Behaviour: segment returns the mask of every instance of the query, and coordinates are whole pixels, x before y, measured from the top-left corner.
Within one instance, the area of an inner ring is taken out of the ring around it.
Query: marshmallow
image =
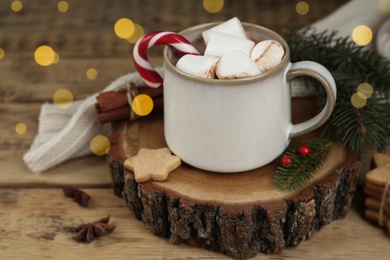
[[[221,57],[228,53],[233,52],[231,51],[239,50],[245,53],[249,56],[251,51],[255,44],[253,41],[247,39],[216,32],[213,32],[210,36],[208,44],[205,51],[204,55],[209,55]]]
[[[237,79],[250,77],[255,76],[261,74],[261,70],[259,68],[251,58],[245,53],[241,51],[233,51],[220,58],[219,62],[217,64],[216,70],[216,74],[219,79]]]
[[[176,66],[178,69],[184,72],[194,76],[206,78],[215,78],[215,69],[216,65],[219,60],[219,57],[211,56],[207,56],[193,55],[189,54],[181,57],[177,63]]]
[[[240,20],[238,18],[234,17],[227,21],[218,25],[207,30],[202,33],[203,38],[207,46],[211,33],[214,32],[218,32],[231,35],[238,37],[245,38],[247,38],[246,35],[245,31],[241,24]]]
[[[271,69],[279,64],[282,59],[284,55],[284,50],[282,46],[279,42],[272,40],[265,40],[260,42],[253,48],[251,53],[250,56],[255,62],[263,72],[265,72]]]

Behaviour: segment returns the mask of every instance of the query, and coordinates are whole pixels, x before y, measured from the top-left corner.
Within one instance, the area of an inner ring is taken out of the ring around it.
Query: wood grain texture
[[[54,91],[60,88],[72,89],[75,99],[81,99],[100,90],[121,75],[135,70],[130,58],[133,45],[115,36],[113,29],[115,21],[122,17],[128,17],[143,26],[146,32],[160,29],[178,31],[190,26],[205,22],[222,21],[235,16],[244,21],[260,24],[280,32],[287,28],[305,26],[327,15],[348,0],[332,0],[328,1],[308,0],[310,11],[308,15],[302,16],[295,13],[295,5],[299,0],[290,1],[280,0],[247,0],[243,1],[225,0],[225,7],[220,13],[212,14],[205,12],[199,0],[145,0],[139,1],[113,0],[68,0],[71,9],[65,13],[59,13],[56,6],[59,1],[37,0],[22,1],[24,8],[19,14],[11,11],[10,6],[13,0],[1,0],[0,5],[0,46],[6,53],[0,62],[0,259],[142,259],[229,259],[224,255],[182,245],[172,245],[169,241],[150,234],[141,222],[135,219],[122,200],[114,196],[107,186],[110,182],[107,166],[103,157],[88,157],[67,162],[41,175],[32,174],[23,163],[22,156],[31,143],[37,131],[39,110],[42,102],[51,102]],[[389,240],[382,230],[362,219],[360,207],[365,200],[355,200],[353,209],[346,218],[326,226],[310,240],[295,248],[288,248],[281,254],[259,255],[253,259],[386,259],[389,251]],[[114,233],[89,245],[74,243],[67,227],[96,220],[111,214],[111,223],[118,225]],[[64,198],[61,190],[57,188],[65,184],[74,184],[80,187],[94,187],[86,190],[92,197],[91,208],[83,209],[69,199]],[[38,66],[33,59],[34,49],[43,44],[49,44],[60,56],[60,63],[45,68]],[[162,65],[161,49],[152,49],[149,56],[155,65]],[[96,80],[90,80],[85,77],[85,70],[91,67],[97,68],[99,74]],[[21,122],[27,124],[27,132],[23,135],[16,134],[14,130],[15,124]]]
[[[224,8],[220,12],[213,14],[207,13],[204,9],[201,2],[197,0],[187,0],[185,4],[180,0],[157,1],[153,0],[133,1],[120,0],[116,1],[102,0],[97,2],[69,0],[69,10],[65,13],[57,12],[57,1],[47,2],[43,0],[26,1],[21,12],[15,13],[10,10],[11,0],[1,1],[0,10],[5,26],[0,37],[0,46],[10,52],[18,52],[31,53],[38,45],[47,44],[63,55],[111,56],[126,53],[131,49],[131,45],[114,36],[113,27],[118,18],[127,17],[144,27],[145,32],[160,30],[180,31],[188,27],[198,24],[219,21],[224,21],[236,16],[243,21],[263,25],[281,33],[286,28],[297,28],[313,22],[333,11],[348,0],[336,1],[327,1],[319,2],[315,0],[306,1],[310,4],[310,15],[300,15],[296,13],[295,6],[300,1],[268,0],[247,0],[243,2],[232,0],[225,0]]]
[[[8,151],[0,151],[1,168],[0,181],[0,188],[41,187],[45,188],[56,187],[66,185],[80,185],[84,187],[104,187],[109,188],[111,184],[105,157],[92,156],[70,160],[43,173],[37,174],[31,172],[24,163],[22,159],[25,150],[15,151],[11,153]]]
[[[89,58],[60,58],[60,63],[46,67],[40,67],[33,60],[11,54],[9,59],[0,62],[1,73],[7,76],[7,81],[0,84],[0,103],[13,103],[52,102],[53,94],[59,89],[64,88],[71,91],[75,100],[83,99],[93,94],[103,90],[106,86],[117,78],[128,73],[134,72],[134,67],[130,54],[125,57]],[[86,73],[89,68],[95,68],[98,72],[97,79],[91,80],[86,77]],[[162,57],[151,57],[150,61],[154,64],[162,64]],[[29,70],[32,73],[24,73]]]
[[[255,256],[257,252],[268,253],[280,252],[287,246],[298,246],[300,242],[311,237],[324,226],[336,219],[343,218],[349,210],[355,189],[360,164],[355,156],[340,144],[333,144],[328,160],[302,189],[294,194],[274,188],[274,175],[279,159],[261,168],[245,172],[224,174],[200,170],[184,163],[172,172],[164,182],[151,181],[139,184],[135,180],[134,173],[121,165],[126,159],[138,153],[141,148],[153,149],[167,147],[164,139],[163,116],[160,112],[133,122],[124,122],[118,125],[113,135],[114,146],[109,153],[109,165],[114,185],[114,193],[123,196],[128,206],[153,234],[170,239],[173,244],[183,243],[223,253],[233,258],[244,259]],[[304,104],[306,112],[299,114],[300,119],[310,118],[312,110],[306,99],[293,99],[294,112]],[[304,136],[300,139],[309,138]]]
[[[183,245],[172,245],[169,241],[155,236],[148,232],[140,221],[137,221],[130,211],[125,207],[123,200],[112,195],[112,191],[107,189],[84,189],[91,196],[90,205],[86,210],[64,196],[61,189],[0,189],[1,222],[0,227],[0,246],[1,250],[0,259],[90,259],[93,255],[93,259],[230,259],[224,255]],[[288,248],[281,254],[259,255],[252,259],[387,259],[387,253],[390,249],[389,241],[383,231],[363,220],[357,208],[353,208],[346,218],[326,226],[310,240],[302,242],[300,246],[295,248]],[[89,244],[78,244],[72,238],[72,234],[69,229],[80,224],[96,220],[111,214],[111,223],[116,225],[116,230],[111,235],[104,237]]]

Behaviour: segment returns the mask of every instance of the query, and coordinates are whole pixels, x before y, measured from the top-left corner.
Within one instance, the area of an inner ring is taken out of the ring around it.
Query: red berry
[[[300,147],[299,150],[299,154],[303,156],[309,156],[310,152],[310,148],[308,146],[304,145]]]
[[[289,156],[283,156],[281,160],[281,164],[285,167],[289,166],[292,162],[293,161],[291,157]]]

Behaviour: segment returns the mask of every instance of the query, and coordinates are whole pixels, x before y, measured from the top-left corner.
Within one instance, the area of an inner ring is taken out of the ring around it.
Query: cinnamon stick
[[[131,109],[129,104],[127,100],[127,91],[107,91],[99,94],[97,100],[98,102],[95,107],[98,120],[100,124],[111,123],[120,120],[126,119],[130,119]],[[154,91],[154,89],[146,88],[141,88],[142,93],[146,93],[151,94],[150,96],[154,95],[153,100],[153,107],[152,112],[163,108],[163,95],[155,96],[159,93],[162,93],[162,90]],[[110,104],[107,104],[116,98],[120,101],[116,101]],[[126,100],[126,103],[123,102],[125,96]]]
[[[122,90],[120,91],[110,91],[99,93],[97,97],[96,98],[101,111],[104,112],[116,109],[125,106],[129,106],[128,101],[127,94],[127,90]],[[145,87],[137,87],[139,94],[145,94],[151,97],[152,99],[156,97],[164,95],[163,94],[163,89],[162,87],[156,88],[156,89],[145,86]]]
[[[138,87],[138,90],[140,94],[144,94],[148,95],[152,98],[160,96],[164,95],[163,94],[163,86],[161,86],[157,88],[151,88],[146,86],[144,87]]]
[[[111,91],[99,93],[97,97],[96,98],[99,105],[100,109],[104,112],[117,109],[124,106],[128,106],[129,104],[128,105],[127,91],[125,90],[123,91]]]
[[[124,107],[117,108],[109,111],[103,112],[98,113],[97,115],[99,123],[102,124],[113,122],[124,119],[129,118],[130,116],[131,111],[130,106],[122,106]]]

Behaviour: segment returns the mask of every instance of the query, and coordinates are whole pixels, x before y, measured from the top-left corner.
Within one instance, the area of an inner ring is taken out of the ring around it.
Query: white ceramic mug
[[[290,63],[290,57],[288,45],[281,36],[266,28],[252,24],[242,23],[249,37],[256,42],[261,40],[272,39],[281,43],[285,50],[284,57],[279,65],[267,72],[255,77],[240,79],[224,80],[199,78],[179,71],[175,66],[179,55],[176,50],[171,47],[166,47],[164,51],[164,69],[163,73],[164,97],[164,128],[166,141],[170,149],[185,162],[195,167],[206,170],[220,172],[239,172],[254,169],[265,165],[281,155],[288,145],[291,138],[311,131],[322,125],[329,117],[334,107],[336,96],[336,85],[329,71],[320,64],[308,61]],[[289,82],[292,78],[303,75],[312,77],[322,82],[327,94],[327,103],[321,112],[313,118],[305,122],[297,124],[291,124],[291,94]],[[186,38],[202,52],[205,47],[201,36],[201,32],[218,24],[212,23],[192,27],[181,32]]]

